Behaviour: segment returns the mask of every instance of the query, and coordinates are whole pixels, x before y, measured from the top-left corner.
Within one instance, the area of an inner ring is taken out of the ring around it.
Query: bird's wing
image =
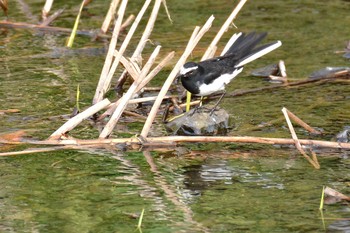
[[[209,62],[211,63],[207,63],[202,67],[204,68],[204,72],[201,74],[200,79],[201,79],[203,83],[208,84],[212,83],[213,81],[221,75],[224,69],[224,67],[218,62]]]

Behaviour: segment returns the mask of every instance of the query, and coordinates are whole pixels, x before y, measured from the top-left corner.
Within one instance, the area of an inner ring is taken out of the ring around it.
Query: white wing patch
[[[240,68],[235,70],[234,71],[234,72],[230,74],[224,74],[220,76],[211,83],[209,84],[202,84],[199,88],[200,93],[196,95],[202,96],[206,96],[216,92],[225,90],[225,86],[243,70],[243,67]]]

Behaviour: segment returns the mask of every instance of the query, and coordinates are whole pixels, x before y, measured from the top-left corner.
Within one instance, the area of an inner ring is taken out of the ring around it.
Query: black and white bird
[[[260,33],[252,32],[248,34],[240,33],[234,34],[228,44],[229,49],[221,56],[199,62],[200,63],[188,62],[184,64],[179,73],[178,77],[181,81],[185,89],[195,95],[200,96],[207,96],[217,92],[225,92],[225,86],[233,80],[243,69],[244,65],[257,59],[281,46],[281,40],[263,45],[257,47],[258,43],[266,37],[267,33]]]

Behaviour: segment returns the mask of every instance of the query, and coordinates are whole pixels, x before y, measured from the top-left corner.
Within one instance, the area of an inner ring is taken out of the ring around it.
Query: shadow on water
[[[347,202],[324,206],[325,230],[318,210],[322,187],[326,185],[349,195],[349,152],[318,150],[320,170],[313,169],[293,148],[226,144],[206,144],[186,145],[185,154],[178,148],[173,151],[140,151],[122,152],[114,148],[107,148],[77,151],[64,151],[0,158],[0,232],[135,232],[141,210],[145,209],[142,225],[143,232],[350,232],[349,210]],[[66,120],[60,116],[70,114],[75,104],[76,90],[78,83],[81,91],[81,108],[89,107],[103,63],[106,41],[92,41],[88,38],[78,37],[73,51],[64,51],[65,35],[44,34],[23,30],[0,30],[0,109],[18,109],[19,112],[0,115],[0,134],[24,129],[27,136],[39,139],[46,138]],[[349,61],[333,51],[342,49],[349,38],[348,29],[350,3],[346,1],[275,0],[271,1],[248,1],[235,23],[242,31],[269,31],[268,41],[281,40],[284,44],[279,50],[246,67],[244,72],[228,87],[229,91],[267,86],[271,83],[249,76],[251,70],[282,60],[286,62],[288,75],[291,81],[303,79],[314,71],[329,66],[349,66]],[[266,91],[224,100],[221,106],[231,114],[233,128],[232,135],[275,137],[290,137],[280,109],[285,106],[311,125],[322,129],[326,134],[317,137],[309,134],[296,126],[297,135],[302,138],[330,140],[349,123],[350,109],[349,102],[350,96],[349,81],[342,81]],[[225,0],[211,1],[199,1],[167,0],[174,23],[170,24],[164,12],[159,15],[152,37],[152,43],[162,45],[162,54],[174,50],[180,55],[195,25],[200,25],[213,13],[217,19],[213,26],[214,31],[218,29],[236,4]],[[98,27],[104,16],[105,1],[95,0],[96,7],[89,9],[93,16],[83,18],[81,28]],[[67,6],[64,15],[55,22],[56,26],[71,26],[76,14],[74,1],[57,1],[57,8]],[[80,138],[97,138],[97,132],[93,126],[86,122],[70,133]],[[215,33],[210,31],[190,58],[197,61]],[[118,133],[138,134],[140,129],[136,124],[126,124],[117,127]],[[9,16],[17,21],[26,21],[25,16],[11,10]],[[129,13],[137,13],[140,5],[138,1],[130,1]],[[153,84],[161,84],[168,73],[164,70]],[[33,1],[33,12],[40,12],[42,5]],[[154,49],[154,45],[147,44],[145,55]],[[232,27],[223,42],[236,30]]]

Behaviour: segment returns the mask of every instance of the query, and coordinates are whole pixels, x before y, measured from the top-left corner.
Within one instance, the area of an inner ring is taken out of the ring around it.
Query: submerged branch
[[[97,145],[114,144],[141,145],[145,145],[149,146],[153,144],[174,146],[180,143],[196,142],[201,143],[223,142],[224,143],[253,143],[275,145],[295,145],[295,141],[293,139],[285,138],[270,138],[262,137],[240,136],[169,136],[163,137],[148,137],[147,139],[143,139],[135,137],[129,138],[101,139],[93,139],[89,140],[73,139],[56,140],[34,141],[27,141],[21,142],[22,144],[45,145],[75,145],[80,146]],[[299,139],[299,143],[304,146],[324,148],[346,149],[350,149],[350,143],[335,142],[329,141],[316,140],[304,139]],[[0,139],[0,143],[7,144],[19,144],[19,142],[9,141]]]

